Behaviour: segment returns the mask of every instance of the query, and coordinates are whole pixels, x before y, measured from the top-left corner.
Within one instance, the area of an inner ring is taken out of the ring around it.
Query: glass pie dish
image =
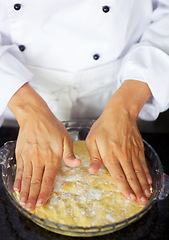
[[[123,228],[127,226],[135,221],[139,219],[145,214],[146,214],[156,201],[165,199],[169,192],[169,176],[164,173],[161,162],[158,155],[152,147],[143,139],[146,160],[153,180],[152,189],[152,193],[147,204],[143,208],[140,212],[127,219],[111,224],[102,226],[88,227],[79,227],[61,224],[47,220],[41,218],[31,213],[22,207],[18,202],[15,197],[15,193],[13,190],[13,185],[15,177],[16,168],[15,153],[15,148],[16,142],[12,141],[5,143],[0,149],[0,163],[2,166],[2,175],[3,183],[9,198],[17,209],[25,216],[31,220],[38,225],[44,228],[53,232],[65,235],[72,236],[86,237],[102,235],[114,232]],[[94,121],[82,120],[84,121],[69,121],[63,122],[73,140],[76,141],[85,139]]]

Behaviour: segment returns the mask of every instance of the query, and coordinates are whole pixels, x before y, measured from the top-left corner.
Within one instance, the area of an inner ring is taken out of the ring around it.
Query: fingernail
[[[95,162],[91,163],[89,167],[89,171],[94,173],[95,172],[100,168],[99,165],[99,163],[98,162]]]
[[[43,199],[40,198],[40,200],[39,198],[36,204],[36,206],[41,206],[43,203]]]
[[[151,178],[148,178],[148,184],[152,184],[152,182]]]
[[[132,200],[136,199],[136,196],[134,194],[130,194],[130,199]]]
[[[25,205],[27,206],[25,207],[27,210],[31,210],[32,206],[32,205],[33,204],[29,203]]]
[[[20,203],[22,206],[26,204],[26,198],[24,197],[20,199]]]
[[[141,197],[141,201],[142,203],[146,203],[147,201],[148,200],[144,197]]]
[[[97,165],[97,163],[93,163],[91,164],[90,165],[91,170],[92,169],[96,167]]]
[[[13,188],[15,192],[16,191],[19,191],[19,185],[17,184],[15,184]]]
[[[94,173],[95,171],[94,166],[92,165],[90,166],[88,171],[90,172],[88,173]]]
[[[149,190],[145,190],[145,195],[149,197],[151,194]]]

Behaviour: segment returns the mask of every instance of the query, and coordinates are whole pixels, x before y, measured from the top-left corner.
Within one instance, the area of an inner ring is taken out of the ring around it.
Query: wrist
[[[21,124],[29,118],[27,117],[33,116],[34,113],[41,112],[45,112],[48,108],[47,104],[45,102],[33,88],[27,83],[24,85],[13,95],[8,104],[9,109],[13,112],[19,125],[23,125]]]
[[[137,117],[140,111],[144,105],[150,97],[151,96],[151,92],[147,84],[143,82],[135,80],[126,80],[121,86],[114,94],[109,101],[105,109],[107,111],[113,111],[116,109],[117,111],[122,110],[134,118],[138,119],[137,118]]]

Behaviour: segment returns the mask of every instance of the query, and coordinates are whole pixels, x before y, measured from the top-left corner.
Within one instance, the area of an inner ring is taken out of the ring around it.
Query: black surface
[[[38,226],[20,214],[16,208],[11,203],[7,196],[0,176],[0,240],[47,240],[64,239],[66,240],[76,239],[78,240],[83,238],[79,237],[68,237],[50,232]],[[156,202],[148,213],[136,222],[121,230],[110,234],[98,237],[91,237],[87,239],[104,240],[144,240],[150,240],[148,239],[158,240],[162,239],[165,240],[169,239],[169,197],[165,198],[167,199]],[[143,138],[152,145],[158,154],[160,158],[166,174],[169,174],[169,133],[142,133]],[[0,147],[7,141],[17,139],[18,128],[6,128],[4,127],[0,129]]]

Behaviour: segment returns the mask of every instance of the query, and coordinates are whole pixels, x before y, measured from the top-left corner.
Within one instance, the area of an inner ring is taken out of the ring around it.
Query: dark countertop
[[[83,238],[76,237],[76,238],[64,236],[50,232],[38,226],[20,214],[17,209],[13,206],[8,197],[3,186],[1,176],[0,178],[0,239],[3,240],[54,240],[58,239],[63,240],[63,239],[67,240],[76,239],[78,240]],[[88,239],[103,240],[129,240],[147,240],[151,239],[154,240],[158,240],[162,239],[165,240],[169,239],[169,197],[165,198],[167,199],[156,202],[148,213],[139,220],[133,223],[127,227],[119,231],[106,235],[98,237],[92,237]],[[165,173],[169,175],[169,163],[168,159],[169,153],[169,133],[166,132],[160,133],[142,132],[142,136],[147,142],[151,144],[158,154],[161,160]],[[2,127],[0,130],[0,147],[7,141],[16,139],[18,131],[17,127]]]

